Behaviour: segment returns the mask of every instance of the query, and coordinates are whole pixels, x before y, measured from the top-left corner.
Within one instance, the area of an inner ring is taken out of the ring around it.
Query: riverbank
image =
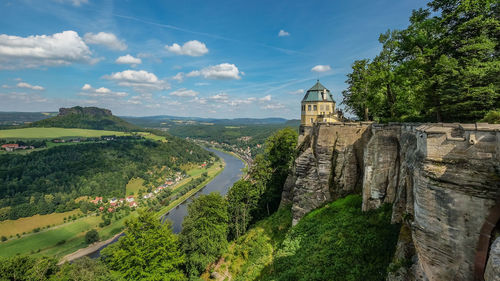
[[[88,255],[98,250],[102,247],[109,244],[114,240],[120,236],[124,232],[121,232],[104,241],[97,242],[88,246],[89,247],[78,249],[78,250],[63,257],[58,263],[58,265],[62,265],[66,262],[70,262]]]

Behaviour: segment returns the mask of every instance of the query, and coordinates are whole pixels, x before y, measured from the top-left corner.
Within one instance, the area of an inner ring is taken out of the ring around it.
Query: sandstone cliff
[[[495,202],[500,196],[500,126],[479,124],[396,124],[382,125],[362,123],[341,124],[323,124],[302,128],[298,146],[300,153],[285,185],[282,199],[283,203],[292,203],[293,220],[294,224],[309,211],[327,202],[350,193],[361,193],[363,197],[363,210],[375,209],[384,203],[393,204],[392,222],[404,224],[394,262],[412,261],[389,276],[388,280],[481,280],[483,276],[491,241],[490,236],[498,221],[494,211]],[[489,272],[497,272],[494,266],[489,266]]]

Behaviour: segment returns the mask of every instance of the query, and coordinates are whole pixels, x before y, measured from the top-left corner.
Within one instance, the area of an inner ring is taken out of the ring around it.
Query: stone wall
[[[477,247],[481,228],[490,210],[500,196],[500,125],[472,124],[392,124],[384,125],[361,123],[317,124],[312,127],[301,128],[299,143],[300,153],[284,188],[283,203],[292,203],[294,224],[309,211],[327,202],[350,193],[360,193],[363,197],[363,210],[375,209],[384,203],[393,204],[392,222],[406,224],[410,234],[405,236],[405,241],[398,242],[398,252],[407,254],[405,258],[414,261],[412,266],[390,276],[389,280],[473,280]]]

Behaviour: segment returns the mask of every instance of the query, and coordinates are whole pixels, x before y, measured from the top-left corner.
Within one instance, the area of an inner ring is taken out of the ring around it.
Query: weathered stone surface
[[[491,247],[489,256],[488,260],[484,277],[485,281],[500,281],[500,237],[494,241],[494,242]]]
[[[489,210],[500,196],[500,126],[479,124],[404,124],[374,125],[319,124],[301,134],[301,153],[295,162],[294,171],[287,181],[283,201],[292,202],[294,223],[311,210],[329,201],[350,193],[361,193],[363,197],[363,210],[375,209],[384,203],[393,203],[392,221],[408,224],[411,230],[411,240],[398,242],[398,251],[405,253],[410,247],[415,251],[411,259],[412,263],[388,276],[388,280],[473,280],[475,253],[479,238],[479,232]]]
[[[295,162],[291,173],[288,177],[285,185],[281,205],[292,203],[293,222],[294,224],[308,212],[332,200],[361,190],[363,167],[363,149],[369,139],[370,133],[368,124],[355,123],[346,125],[342,124],[322,124],[309,128],[303,128],[299,140],[298,149],[300,153]]]

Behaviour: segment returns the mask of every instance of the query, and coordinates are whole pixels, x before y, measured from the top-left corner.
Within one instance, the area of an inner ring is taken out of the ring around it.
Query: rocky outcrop
[[[500,281],[500,237],[494,241],[494,242],[491,247],[487,265],[486,270],[484,276],[485,281]]]
[[[110,110],[96,107],[86,107],[74,106],[76,107],[68,108],[61,108],[60,107],[58,116],[63,116],[73,114],[83,115],[96,116],[112,116],[112,112]]]
[[[318,126],[303,128],[299,141],[299,147],[300,155],[296,158],[292,172],[288,177],[284,187],[281,205],[292,203],[293,225],[308,212],[332,200],[361,190],[362,177],[364,164],[363,159],[363,150],[370,137],[369,124],[353,123],[341,126],[326,124]]]
[[[304,214],[326,202],[350,193],[361,193],[363,197],[363,210],[377,208],[385,202],[393,205],[392,222],[407,225],[407,235],[401,235],[395,259],[404,261],[405,265],[389,275],[388,280],[473,280],[475,270],[477,279],[478,263],[482,261],[476,257],[481,228],[500,194],[500,126],[479,124],[404,124],[373,125],[357,123],[353,124],[318,124],[311,128],[303,128],[299,141],[300,153],[285,186],[283,202],[291,202],[295,224]],[[497,266],[492,262],[488,272],[496,272]]]

